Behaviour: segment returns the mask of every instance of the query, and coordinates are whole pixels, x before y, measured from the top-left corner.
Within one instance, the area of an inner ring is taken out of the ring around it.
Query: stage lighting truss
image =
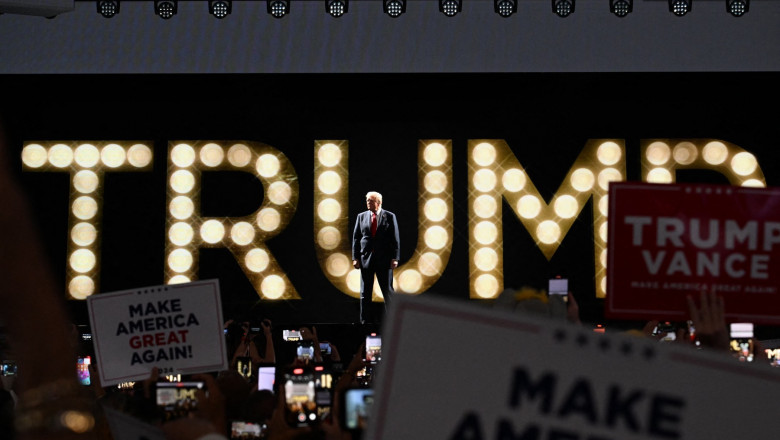
[[[155,14],[166,20],[171,18],[178,13],[178,0],[154,0],[154,8]],[[215,17],[221,19],[232,13],[232,0],[208,0],[209,13]],[[106,18],[112,18],[120,12],[120,0],[96,0],[97,13]],[[282,18],[290,13],[290,0],[266,0],[268,13],[276,18]],[[518,0],[493,0],[495,13],[505,18],[516,14],[518,10]],[[383,12],[391,17],[396,18],[406,13],[407,0],[383,0]],[[633,12],[634,0],[609,0],[610,12],[619,17],[624,17]],[[741,17],[749,12],[750,0],[725,0],[727,12],[735,17]],[[562,18],[569,16],[575,11],[575,0],[551,0],[552,9],[555,14]],[[339,17],[347,13],[349,0],[325,0],[326,13],[334,17]],[[667,0],[670,12],[679,17],[685,16],[692,10],[693,0]],[[453,17],[462,11],[463,0],[438,0],[440,12],[449,17]],[[79,1],[92,1],[90,0],[75,0]]]
[[[326,12],[335,18],[339,17],[348,12],[348,0],[325,0]]]
[[[267,0],[267,12],[271,15],[276,18],[281,18],[290,13],[290,0]]]
[[[383,0],[383,11],[391,17],[396,18],[405,13],[406,9],[406,0]]]
[[[101,14],[104,18],[111,18],[119,13],[120,4],[119,0],[97,0],[97,12]]]
[[[749,11],[749,6],[750,0],[726,0],[726,4],[727,10],[732,16],[736,17],[740,17]]]
[[[552,9],[555,14],[563,18],[568,16],[574,12],[575,8],[575,0],[552,0]]]
[[[462,0],[439,0],[439,10],[444,14],[449,17],[455,16],[457,14],[462,10]]]
[[[633,9],[633,0],[610,0],[610,12],[619,17],[624,17],[631,13]]]
[[[215,17],[220,19],[224,18],[232,12],[232,1],[228,0],[209,0],[209,13]]]
[[[176,0],[155,0],[154,5],[155,14],[166,20],[176,15],[178,9]]]
[[[675,15],[681,17],[687,14],[691,10],[692,6],[692,0],[669,0],[669,10]]]
[[[502,17],[509,17],[513,14],[517,12],[517,0],[494,0],[494,11]]]

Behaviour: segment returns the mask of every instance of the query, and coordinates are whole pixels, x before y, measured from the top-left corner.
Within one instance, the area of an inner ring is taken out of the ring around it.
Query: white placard
[[[383,328],[383,358],[374,377],[375,396],[365,440],[425,439],[472,440],[516,439],[531,440],[698,440],[728,440],[767,437],[777,426],[777,397],[780,393],[780,370],[765,364],[742,363],[726,354],[620,333],[597,333],[589,328],[442,298],[396,295]]]
[[[94,295],[87,298],[97,367],[102,387],[129,381],[148,379],[152,367],[158,367],[161,374],[188,374],[219,371],[227,369],[227,358],[223,328],[221,300],[218,280],[204,280],[184,284],[164,285]]]

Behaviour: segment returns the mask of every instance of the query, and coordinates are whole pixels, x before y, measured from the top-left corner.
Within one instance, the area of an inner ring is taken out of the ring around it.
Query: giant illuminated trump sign
[[[472,139],[468,141],[468,194],[453,194],[453,171],[451,139],[418,140],[418,239],[413,255],[394,272],[396,290],[408,294],[421,294],[438,280],[448,264],[453,242],[453,198],[468,200],[469,297],[477,299],[495,298],[503,289],[503,262],[502,207],[505,200],[545,257],[550,260],[577,217],[592,197],[596,296],[606,296],[608,189],[610,182],[626,180],[625,141],[618,139],[594,139],[587,141],[548,204],[506,142],[500,139]],[[285,230],[301,201],[297,171],[284,152],[260,142],[202,141],[181,140],[168,142],[166,237],[164,279],[169,285],[197,279],[200,249],[220,247],[229,249],[262,299],[275,300],[302,299],[294,284],[265,243]],[[102,190],[105,172],[151,172],[154,153],[151,141],[28,141],[21,152],[25,171],[69,172],[71,185],[66,290],[72,299],[83,299],[99,290],[101,236]],[[313,236],[317,259],[323,273],[336,289],[352,297],[359,297],[359,272],[351,267],[351,226],[348,216],[349,140],[318,140],[314,142],[314,191],[306,203],[313,203]],[[754,155],[736,145],[713,139],[649,139],[641,142],[642,181],[673,184],[677,169],[712,169],[724,175],[732,185],[765,187],[764,175]],[[265,197],[254,213],[240,217],[203,217],[200,212],[201,173],[210,171],[235,171],[253,174],[262,184]],[[381,294],[375,286],[375,300],[381,300]]]

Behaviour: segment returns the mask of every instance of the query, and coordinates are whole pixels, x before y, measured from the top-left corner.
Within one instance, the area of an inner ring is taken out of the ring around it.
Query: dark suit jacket
[[[353,260],[359,261],[362,268],[366,268],[377,264],[389,266],[391,259],[400,260],[400,247],[399,230],[395,214],[386,210],[382,209],[377,217],[377,229],[375,237],[371,237],[371,211],[360,212],[356,220],[353,235],[352,254]]]

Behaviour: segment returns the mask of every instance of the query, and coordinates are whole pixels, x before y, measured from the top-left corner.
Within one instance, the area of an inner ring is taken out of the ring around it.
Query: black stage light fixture
[[[221,19],[224,18],[232,12],[232,1],[228,0],[209,0],[209,13],[217,18]]]
[[[462,10],[462,0],[439,0],[439,10],[447,16],[450,17],[454,16]]]
[[[339,17],[348,12],[348,0],[326,0],[325,4],[327,13],[336,18]]]
[[[271,15],[276,18],[281,18],[290,13],[290,0],[267,0],[267,12]]]
[[[383,11],[391,17],[395,18],[401,15],[406,12],[406,0],[383,0]]]
[[[552,0],[552,9],[554,13],[560,17],[566,17],[573,13],[575,9],[575,0]]]
[[[727,10],[732,16],[736,17],[740,17],[749,11],[749,0],[726,0],[726,4]]]
[[[97,12],[101,14],[104,18],[111,18],[119,13],[120,8],[120,4],[119,0],[97,0]]]
[[[624,17],[631,13],[633,9],[633,0],[610,0],[610,11],[614,14],[619,17]]]
[[[692,0],[669,0],[669,10],[675,15],[680,17],[686,15],[692,8]]]
[[[508,17],[517,12],[517,0],[494,0],[494,11],[498,14],[503,17]]]
[[[177,12],[177,0],[155,0],[154,4],[155,14],[159,16],[164,19],[169,19],[174,16]]]

